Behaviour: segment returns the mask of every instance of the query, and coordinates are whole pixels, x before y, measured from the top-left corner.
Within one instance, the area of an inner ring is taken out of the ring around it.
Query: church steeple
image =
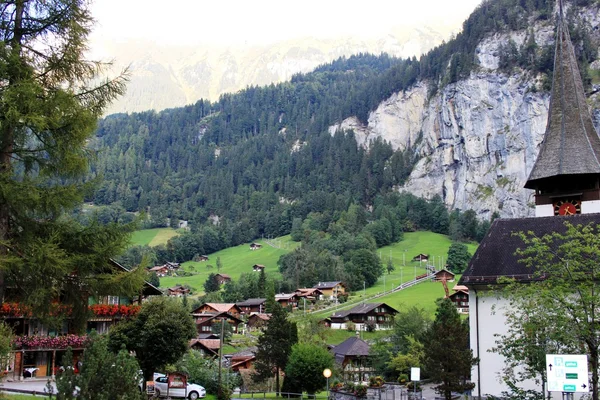
[[[536,190],[536,215],[541,216],[580,212],[600,212],[600,138],[595,130],[587,104],[574,50],[563,14],[562,0],[559,0],[559,13],[557,27],[553,80],[548,119],[545,135],[535,164],[524,187]],[[591,208],[585,205],[586,201],[598,202],[598,205],[588,204]]]

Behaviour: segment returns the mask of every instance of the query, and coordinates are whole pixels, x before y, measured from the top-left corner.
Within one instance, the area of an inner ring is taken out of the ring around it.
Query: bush
[[[367,386],[360,385],[356,385],[354,388],[354,395],[359,398],[366,397],[367,391]]]
[[[354,332],[356,330],[356,326],[353,322],[349,321],[350,322],[346,322],[346,330],[350,332]]]
[[[374,387],[379,387],[383,386],[384,382],[384,379],[380,376],[373,376],[375,377],[370,377],[369,382],[369,386]]]
[[[375,321],[367,321],[365,325],[366,327],[367,332],[374,332],[376,329],[376,325]]]
[[[403,385],[406,385],[407,381],[408,383],[409,378],[407,374],[400,374],[398,378],[398,382]]]
[[[415,382],[411,381],[406,385],[408,391],[414,391],[414,386]],[[420,382],[416,382],[416,391],[420,392],[422,390],[421,387]]]

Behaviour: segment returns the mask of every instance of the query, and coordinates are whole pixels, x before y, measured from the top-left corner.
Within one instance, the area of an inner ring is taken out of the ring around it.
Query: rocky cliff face
[[[513,32],[488,38],[478,45],[477,54],[479,68],[469,78],[447,86],[431,98],[427,98],[427,83],[421,82],[406,92],[394,94],[371,113],[367,125],[363,125],[355,118],[350,118],[330,128],[331,133],[338,129],[354,129],[358,143],[367,146],[369,141],[378,137],[385,139],[396,148],[404,149],[410,147],[420,156],[405,186],[399,189],[428,199],[439,193],[450,208],[475,209],[482,218],[488,218],[497,210],[502,217],[519,217],[534,214],[533,191],[522,188],[534,163],[545,131],[548,114],[549,93],[538,91],[540,77],[530,77],[522,71],[509,75],[498,72],[500,46],[511,39],[519,46],[525,39],[528,32]],[[551,45],[554,41],[552,24],[533,28],[538,45]],[[581,17],[593,28],[599,25],[598,8],[584,12]]]

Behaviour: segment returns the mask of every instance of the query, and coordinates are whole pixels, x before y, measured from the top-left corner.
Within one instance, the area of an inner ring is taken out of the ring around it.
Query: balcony
[[[13,348],[18,350],[43,349],[65,349],[68,347],[75,349],[80,349],[85,347],[88,342],[88,335],[72,335],[52,336],[40,336],[36,335],[26,336],[17,336],[12,340]]]
[[[140,306],[134,305],[117,305],[97,304],[89,306],[89,309],[94,317],[128,317],[136,315],[140,311]],[[17,303],[4,303],[0,305],[0,317],[7,318],[31,318],[32,314],[31,310],[28,306]],[[71,315],[71,307],[56,304],[52,313],[55,315]]]

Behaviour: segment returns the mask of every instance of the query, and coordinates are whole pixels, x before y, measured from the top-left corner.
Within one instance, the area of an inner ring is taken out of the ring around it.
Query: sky
[[[367,38],[387,31],[392,27],[424,24],[431,25],[458,18],[465,19],[482,0],[305,0],[299,1],[283,0],[93,0],[92,13],[97,22],[91,37],[93,43],[98,40],[108,41],[149,40],[161,45],[189,45],[199,43],[222,45],[263,45],[285,40],[303,37],[329,38],[349,35]]]

